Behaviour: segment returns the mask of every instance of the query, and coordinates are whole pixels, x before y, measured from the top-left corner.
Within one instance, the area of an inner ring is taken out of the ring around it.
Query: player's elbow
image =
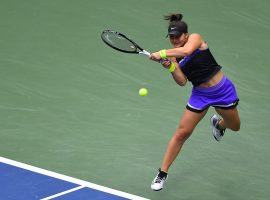
[[[184,87],[186,84],[187,83],[177,83],[182,87]]]
[[[177,81],[177,84],[183,87],[184,86],[185,86],[187,81],[185,80],[181,80]]]

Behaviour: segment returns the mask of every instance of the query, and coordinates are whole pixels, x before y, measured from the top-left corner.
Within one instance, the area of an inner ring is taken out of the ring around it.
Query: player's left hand
[[[164,60],[160,61],[160,62],[164,68],[168,69],[169,68],[171,64],[171,60],[168,59]]]

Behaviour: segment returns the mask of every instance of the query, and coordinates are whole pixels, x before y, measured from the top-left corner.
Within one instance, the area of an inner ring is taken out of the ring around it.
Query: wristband
[[[171,63],[169,67],[169,71],[172,73],[175,71],[176,67],[174,63],[175,62],[171,62]]]
[[[160,56],[162,59],[166,59],[167,57],[165,48],[164,50],[160,50],[159,52]]]

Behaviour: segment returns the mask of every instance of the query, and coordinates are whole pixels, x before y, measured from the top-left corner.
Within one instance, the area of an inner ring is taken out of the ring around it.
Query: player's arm
[[[171,56],[170,61],[168,60],[164,61],[161,63],[165,68],[169,69],[172,65],[172,62],[174,66],[173,68],[173,72],[172,70],[171,74],[174,80],[177,84],[181,86],[185,86],[186,82],[187,82],[187,78],[186,77],[183,73],[179,66],[178,62],[177,62],[176,58],[172,57]]]
[[[175,57],[172,57],[171,60],[175,66],[175,70],[172,72],[171,73],[172,76],[176,83],[181,86],[185,86],[187,81],[187,79],[183,72],[182,71]]]
[[[163,59],[167,57],[175,57],[179,58],[180,57],[184,57],[193,53],[196,49],[200,48],[203,42],[203,40],[200,34],[197,34],[195,33],[190,35],[186,44],[182,47],[173,48],[173,49],[162,50],[158,52],[153,53],[150,55],[150,59],[155,60],[161,60],[162,58],[163,57]],[[163,54],[163,56],[162,55],[160,54]]]
[[[202,45],[203,41],[202,37],[198,34],[191,34],[188,39],[187,43],[182,47],[175,48],[166,50],[166,53],[167,57],[183,57],[191,54],[196,50]]]

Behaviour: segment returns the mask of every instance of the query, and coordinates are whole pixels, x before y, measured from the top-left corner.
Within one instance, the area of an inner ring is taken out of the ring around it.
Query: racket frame
[[[134,41],[127,37],[123,34],[116,31],[110,30],[104,30],[101,35],[101,39],[104,40],[102,41],[112,48],[119,51],[126,53],[132,53],[137,54],[144,55],[149,57],[150,55],[151,54],[147,51],[143,49],[136,43]],[[103,35],[108,32],[113,33],[120,36],[124,38],[133,44],[135,48],[134,51],[127,51],[116,47],[111,44],[105,39],[104,39]],[[138,50],[140,51],[137,51]]]
[[[142,55],[149,57],[150,57],[151,53],[147,51],[142,48],[136,43],[132,40],[123,34],[117,31],[115,31],[107,29],[108,30],[104,30],[101,35],[101,38],[105,44],[106,44],[112,48],[121,52],[128,53],[130,53]],[[126,39],[133,44],[135,48],[134,51],[127,51],[116,47],[111,44],[105,39],[104,39],[103,35],[108,32],[113,33],[122,37]],[[166,60],[168,59],[162,60],[164,59],[157,61],[155,61],[161,63]],[[138,50],[140,51],[137,51]]]

